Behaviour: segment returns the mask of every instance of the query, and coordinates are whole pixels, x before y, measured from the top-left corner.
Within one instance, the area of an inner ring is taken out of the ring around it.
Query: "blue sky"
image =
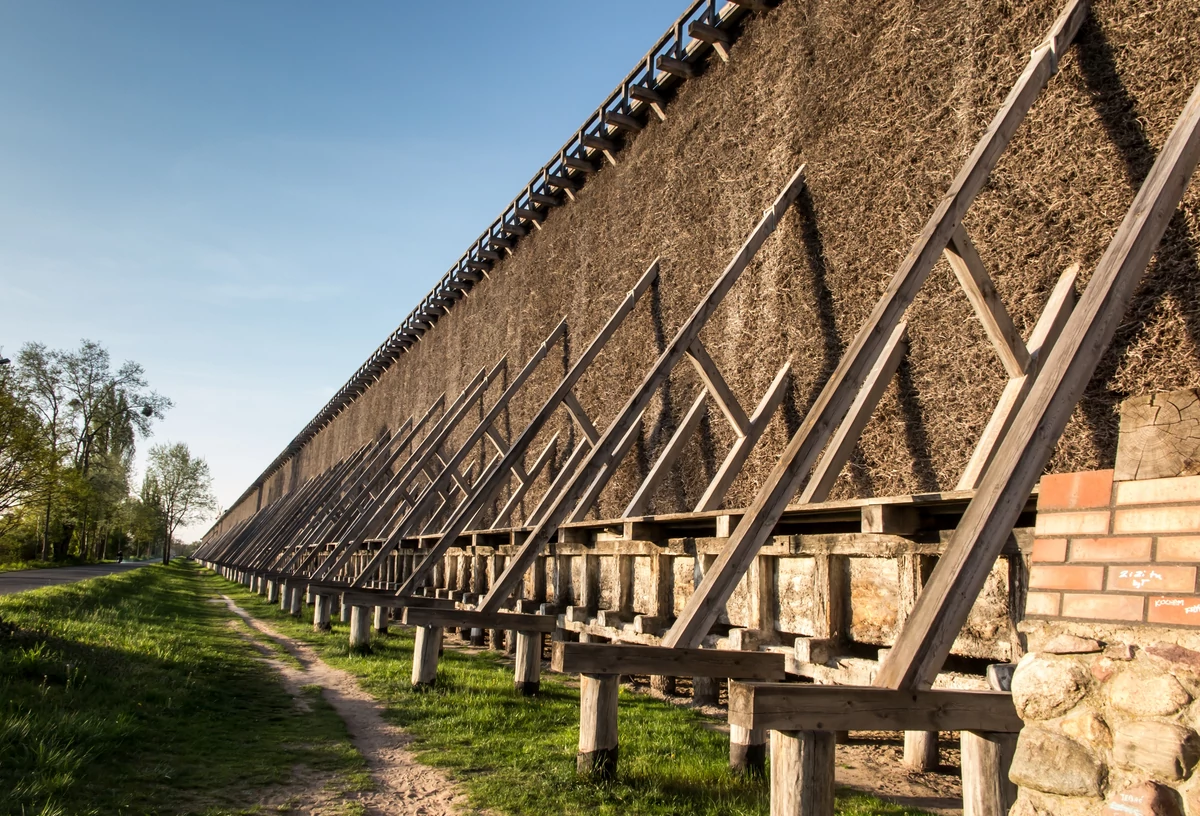
[[[294,2],[0,0],[0,348],[9,357],[27,340],[71,348],[83,337],[106,344],[116,361],[133,358],[144,365],[152,385],[177,403],[151,441],[183,441],[210,462],[221,504],[226,507],[303,426],[686,7],[682,0],[494,3]]]

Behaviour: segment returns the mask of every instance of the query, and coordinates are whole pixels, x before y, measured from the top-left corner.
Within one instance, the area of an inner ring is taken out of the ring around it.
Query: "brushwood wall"
[[[784,2],[748,19],[727,64],[713,59],[701,77],[683,83],[661,122],[656,119],[577,193],[577,201],[557,208],[376,382],[261,486],[264,504],[321,472],[385,429],[422,414],[441,392],[452,399],[475,373],[507,354],[511,378],[563,316],[570,322],[566,340],[531,378],[502,418],[509,439],[519,431],[653,259],[662,258],[662,275],[575,390],[601,429],[614,415],[796,167],[807,163],[807,190],[710,321],[701,337],[747,411],[757,402],[781,364],[791,358],[794,377],[783,405],[726,499],[726,507],[746,506],[886,285],[1059,9],[1059,2]],[[1100,1],[964,222],[1018,327],[1027,335],[1062,269],[1078,261],[1086,283],[1200,74],[1200,7],[1192,0]],[[1004,371],[943,260],[909,312],[910,350],[841,477],[833,497],[903,494],[953,488],[1005,382]],[[1200,385],[1200,270],[1200,185],[1192,184],[1137,297],[1056,451],[1050,471],[1111,468],[1117,435],[1117,403],[1130,394]],[[642,435],[595,510],[600,517],[617,516],[701,386],[690,367],[681,366],[646,415]],[[734,439],[714,409],[651,505],[659,513],[693,507]],[[557,457],[528,500],[534,503],[578,436],[562,414],[540,436],[561,432]],[[227,524],[253,513],[261,498],[254,490],[223,519]]]

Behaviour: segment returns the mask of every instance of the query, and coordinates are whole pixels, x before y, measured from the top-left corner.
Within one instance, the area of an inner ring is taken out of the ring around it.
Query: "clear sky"
[[[143,364],[153,387],[177,403],[149,442],[183,441],[210,463],[220,504],[227,507],[292,438],[683,11],[685,0],[609,0],[605,2],[356,2],[0,0],[0,349],[9,357],[27,340],[67,349],[87,337],[108,346],[116,363],[131,358]]]

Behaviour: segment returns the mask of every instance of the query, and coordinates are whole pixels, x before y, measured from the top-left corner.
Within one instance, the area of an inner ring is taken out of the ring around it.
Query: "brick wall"
[[[1200,589],[1197,585],[1197,567],[1200,563],[1200,475],[1115,482],[1113,470],[1047,475],[1041,481],[1026,617],[1049,618],[1200,627]]]

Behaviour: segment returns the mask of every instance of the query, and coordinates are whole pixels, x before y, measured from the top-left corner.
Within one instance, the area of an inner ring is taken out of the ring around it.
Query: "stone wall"
[[[1200,475],[1167,476],[1160,463],[1173,459],[1176,473],[1190,473],[1198,436],[1182,432],[1176,407],[1157,413],[1154,406],[1190,405],[1196,397],[1191,390],[1131,400],[1123,408],[1122,434],[1115,470],[1046,476],[1042,479],[1025,621],[1020,625],[1030,649],[1016,670],[1011,687],[1018,712],[1025,721],[1009,776],[1021,789],[1013,814],[1154,814],[1164,816],[1200,814],[1200,733],[1200,594],[1197,590],[1197,565],[1200,561]],[[1162,438],[1170,438],[1171,456],[1146,457],[1146,450],[1163,449]],[[1155,431],[1156,414],[1161,413],[1162,433]],[[1159,478],[1133,478],[1148,473]]]

